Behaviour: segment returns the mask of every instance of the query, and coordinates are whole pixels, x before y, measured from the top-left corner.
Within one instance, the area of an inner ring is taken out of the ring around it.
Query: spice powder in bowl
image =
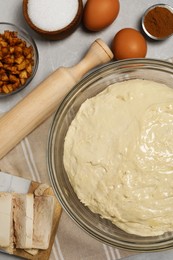
[[[154,5],[149,8],[145,13],[142,20],[142,26],[145,33],[151,38],[157,40],[161,40],[165,39],[173,34],[173,9],[171,6],[163,4],[158,4],[160,5]]]
[[[32,0],[23,0],[23,12],[25,19],[30,27],[39,34],[44,37],[50,40],[59,40],[64,38],[71,34],[75,30],[79,24],[82,16],[83,6],[82,0],[73,0],[69,1],[65,0],[51,0],[53,1],[45,0],[38,1]]]

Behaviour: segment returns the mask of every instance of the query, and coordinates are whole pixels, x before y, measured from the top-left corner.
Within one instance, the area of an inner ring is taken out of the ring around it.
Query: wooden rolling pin
[[[94,42],[93,42],[84,58],[77,64],[75,66],[67,68],[63,67],[58,68],[58,69],[42,82],[32,91],[14,107],[0,118],[0,159],[4,156],[22,140],[26,136],[54,112],[62,99],[83,76],[87,72],[93,68],[97,66],[105,63],[109,61],[113,58],[113,54],[109,48],[101,39],[98,39]]]

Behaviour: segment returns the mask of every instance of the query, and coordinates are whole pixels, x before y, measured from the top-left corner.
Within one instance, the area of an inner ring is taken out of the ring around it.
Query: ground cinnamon
[[[167,8],[163,7],[159,6],[161,7],[156,7],[150,10],[145,17],[144,21],[144,25],[147,31],[152,35],[159,38],[163,38],[168,36],[172,34],[173,32],[173,13],[169,10]]]

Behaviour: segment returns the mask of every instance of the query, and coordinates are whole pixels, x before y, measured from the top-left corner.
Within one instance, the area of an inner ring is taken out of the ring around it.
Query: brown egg
[[[123,59],[134,58],[143,58],[146,56],[147,50],[147,44],[145,39],[142,34],[138,31],[134,29],[130,28],[125,28],[121,30],[115,35],[115,36],[112,43],[112,50],[114,54],[115,59],[119,60]]]
[[[99,31],[105,28],[111,24],[116,18],[118,15],[120,7],[119,2],[119,0],[88,0],[84,8],[83,17],[83,21],[84,25],[88,30],[95,31]]]

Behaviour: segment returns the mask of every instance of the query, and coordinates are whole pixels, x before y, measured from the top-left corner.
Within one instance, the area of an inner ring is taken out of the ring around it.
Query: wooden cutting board
[[[13,176],[9,174],[0,172],[0,181],[2,185],[1,190],[2,191],[10,192],[27,193],[35,193],[36,189],[39,187],[44,187],[43,191],[42,196],[46,195],[50,195],[54,196],[55,200],[54,214],[53,221],[52,231],[50,241],[49,248],[46,250],[33,250],[37,252],[35,253],[37,254],[33,255],[29,253],[22,249],[13,249],[13,251],[12,255],[13,255],[24,258],[24,259],[39,260],[48,260],[50,256],[52,248],[57,232],[58,226],[62,211],[62,209],[59,203],[54,194],[53,190],[50,186],[36,182],[31,181],[21,178],[22,177]],[[4,183],[4,188],[3,186]]]

